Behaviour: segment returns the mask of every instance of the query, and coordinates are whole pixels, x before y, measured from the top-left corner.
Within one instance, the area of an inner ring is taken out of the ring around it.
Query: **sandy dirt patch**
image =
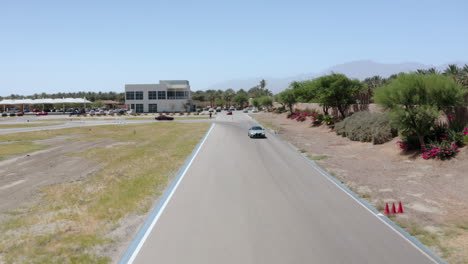
[[[73,152],[80,152],[90,148],[108,145],[112,141],[78,141],[70,140],[70,137],[61,136],[51,139],[35,141],[37,144],[50,145],[48,149],[26,154],[15,156],[0,162],[0,215],[6,212],[20,207],[29,201],[33,200],[41,187],[56,184],[78,181],[100,168],[101,164],[92,160],[81,157],[66,155]]]

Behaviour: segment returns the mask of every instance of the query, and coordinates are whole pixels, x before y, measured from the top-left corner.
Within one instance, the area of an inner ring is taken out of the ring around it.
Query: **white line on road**
[[[416,245],[415,241],[410,240],[409,238],[397,230],[396,228],[386,221],[384,217],[379,213],[375,213],[361,201],[354,196],[349,192],[342,186],[333,180],[332,177],[323,172],[319,166],[314,162],[304,156],[301,156],[305,159],[313,164],[314,164],[314,168],[327,179],[334,184],[341,190],[350,197],[363,207],[378,219],[386,225],[392,230],[396,232],[399,236],[406,240],[411,245],[419,251],[430,260],[436,264],[441,263],[446,263],[441,260],[439,261],[422,249],[423,244],[417,245]]]

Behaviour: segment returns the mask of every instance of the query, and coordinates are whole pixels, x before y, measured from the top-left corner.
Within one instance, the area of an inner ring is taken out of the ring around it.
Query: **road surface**
[[[134,263],[174,263],[207,264],[231,263],[235,264],[264,263],[348,263],[408,263],[417,264],[438,262],[394,229],[373,212],[362,205],[316,169],[295,150],[271,134],[265,139],[250,139],[247,135],[248,127],[255,124],[246,114],[235,112],[232,117],[222,114],[217,118],[216,125],[206,140],[151,231],[139,250],[135,251]]]

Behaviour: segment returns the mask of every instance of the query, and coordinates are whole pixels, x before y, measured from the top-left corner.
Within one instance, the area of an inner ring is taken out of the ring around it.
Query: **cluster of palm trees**
[[[413,73],[426,75],[431,74],[441,74],[446,75],[451,77],[458,83],[467,89],[468,89],[468,65],[465,64],[463,67],[460,67],[455,64],[449,64],[447,68],[442,71],[440,71],[435,68],[423,69],[418,69]],[[362,83],[366,84],[367,89],[356,98],[362,103],[365,104],[371,103],[371,99],[373,96],[375,89],[387,84],[392,80],[396,78],[398,74],[394,74],[386,78],[379,76],[375,76],[364,79]]]
[[[37,94],[37,93],[28,96],[24,96],[16,94],[12,94],[9,96],[5,97],[5,99],[29,99],[52,98],[85,98],[91,101],[108,100],[112,100],[120,102],[124,102],[125,98],[124,93],[108,92],[71,92],[67,93],[50,93],[52,94],[45,93]],[[1,96],[0,99],[4,99]]]
[[[259,83],[259,84],[251,88],[246,91],[244,89],[240,89],[236,91],[232,89],[222,90],[214,90],[198,91],[192,92],[192,98],[194,102],[200,105],[221,106],[226,106],[237,105],[241,106],[247,103],[249,98],[258,98],[266,96],[271,96],[273,95],[271,91],[265,88],[266,86],[266,82],[263,78]]]

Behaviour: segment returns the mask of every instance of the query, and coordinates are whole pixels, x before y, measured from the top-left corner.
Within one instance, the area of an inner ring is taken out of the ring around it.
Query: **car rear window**
[[[258,126],[255,126],[250,129],[254,130],[263,130],[263,128]]]

